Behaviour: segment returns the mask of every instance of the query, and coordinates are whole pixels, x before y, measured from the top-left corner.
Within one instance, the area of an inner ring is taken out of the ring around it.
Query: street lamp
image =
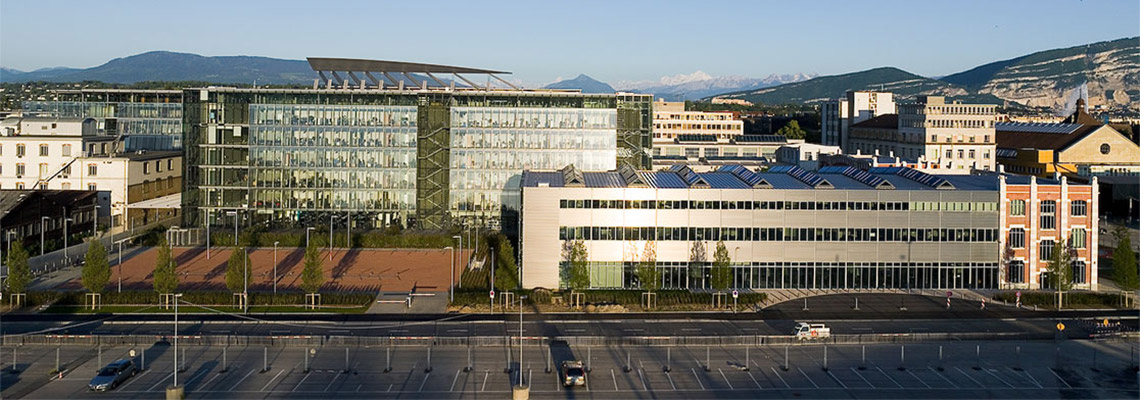
[[[243,249],[244,257],[242,257],[243,263],[243,287],[242,300],[243,312],[248,313],[248,285],[249,267],[247,263],[248,261],[248,254],[245,249]],[[227,216],[234,216],[234,251],[238,251],[238,211],[227,211]]]
[[[308,248],[310,239],[310,231],[312,231],[316,229],[313,227],[307,227],[306,230],[306,248]]]
[[[451,250],[451,266],[450,281],[451,283],[449,287],[450,298],[450,302],[454,302],[454,279],[455,257],[455,249],[449,245],[442,250]]]
[[[183,294],[179,293],[174,295],[174,330],[173,343],[174,355],[173,387],[177,387],[178,372],[179,368],[178,361],[178,305]]]
[[[64,245],[63,247],[65,262],[68,260],[68,222],[72,222],[74,220],[71,218],[65,218],[63,227],[64,233]]]
[[[453,239],[457,239],[459,242],[459,250],[460,256],[464,256],[462,251],[463,247],[463,239],[461,235],[457,235],[452,237]],[[462,281],[460,280],[459,284],[461,288]],[[453,291],[452,293],[452,302],[453,300]],[[453,256],[453,263],[454,261],[454,254]],[[453,269],[452,274],[454,274],[454,270]],[[454,287],[454,283],[453,281],[453,285]]]
[[[50,220],[50,217],[46,216],[42,216],[41,219],[41,236],[40,240],[41,248],[41,256],[44,255],[44,232],[46,228],[46,222]]]
[[[519,382],[518,386],[521,388],[523,385],[523,375],[522,371],[523,361],[523,301],[528,297],[525,295],[520,295],[519,300],[519,342],[520,346],[519,350],[519,366],[518,370],[519,376]]]
[[[206,218],[205,216],[206,236],[206,257],[208,261],[210,258],[210,247],[211,243],[210,232],[210,227],[211,223],[209,215],[209,209],[205,210]]]
[[[277,249],[280,241],[275,241],[273,245],[274,245],[274,255],[273,278],[273,292],[275,296],[277,293],[277,269],[278,265],[277,258]]]

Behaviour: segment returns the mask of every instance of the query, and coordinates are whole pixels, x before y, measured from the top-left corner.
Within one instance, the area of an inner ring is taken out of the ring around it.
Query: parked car
[[[585,385],[586,379],[583,362],[574,360],[575,361],[563,361],[562,364],[563,385],[566,387],[577,386],[581,386]]]
[[[112,362],[100,370],[94,378],[89,382],[88,389],[95,391],[103,391],[112,390],[116,388],[129,378],[137,374],[138,369],[134,363],[129,359],[121,359]]]

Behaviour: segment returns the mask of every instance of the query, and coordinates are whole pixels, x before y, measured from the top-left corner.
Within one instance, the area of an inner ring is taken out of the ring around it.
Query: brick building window
[[[1040,260],[1045,261],[1051,259],[1056,241],[1049,239],[1041,241],[1039,246]]]
[[[1071,232],[1070,240],[1069,245],[1074,249],[1082,249],[1086,248],[1086,232],[1084,228],[1073,228]]]
[[[1019,216],[1025,216],[1025,210],[1026,204],[1025,200],[1012,200],[1010,203],[1010,215]]]
[[[1011,260],[1008,265],[1007,278],[1010,283],[1024,283],[1024,272],[1025,270],[1024,261],[1020,260]]]
[[[1071,216],[1087,216],[1087,202],[1083,200],[1074,200],[1071,204]]]
[[[1040,205],[1040,229],[1055,229],[1055,223],[1056,201],[1052,200],[1043,200]]]
[[[1086,263],[1083,261],[1073,261],[1071,265],[1073,281],[1074,284],[1082,284],[1086,283],[1085,275],[1086,273]]]
[[[1015,248],[1019,249],[1025,247],[1025,230],[1022,228],[1011,228],[1009,235],[1009,244],[1011,248]]]

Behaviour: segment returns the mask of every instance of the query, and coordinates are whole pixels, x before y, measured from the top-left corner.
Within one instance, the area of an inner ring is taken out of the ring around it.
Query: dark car
[[[134,363],[128,359],[121,359],[112,362],[100,370],[96,376],[90,381],[88,386],[90,390],[97,391],[102,391],[113,390],[129,378],[137,374],[138,370]]]

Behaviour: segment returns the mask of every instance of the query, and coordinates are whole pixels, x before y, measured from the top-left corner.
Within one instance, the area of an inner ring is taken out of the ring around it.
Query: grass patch
[[[132,314],[140,313],[174,314],[173,308],[168,309],[155,305],[106,305],[94,310],[83,306],[69,305],[54,305],[47,308],[43,313],[58,314]],[[359,314],[367,311],[369,305],[351,306],[323,306],[313,310],[301,305],[250,305],[250,314],[269,313],[315,313]],[[203,307],[187,305],[180,305],[178,309],[179,314],[212,314],[217,312],[234,313],[242,313],[241,309],[231,306]]]

